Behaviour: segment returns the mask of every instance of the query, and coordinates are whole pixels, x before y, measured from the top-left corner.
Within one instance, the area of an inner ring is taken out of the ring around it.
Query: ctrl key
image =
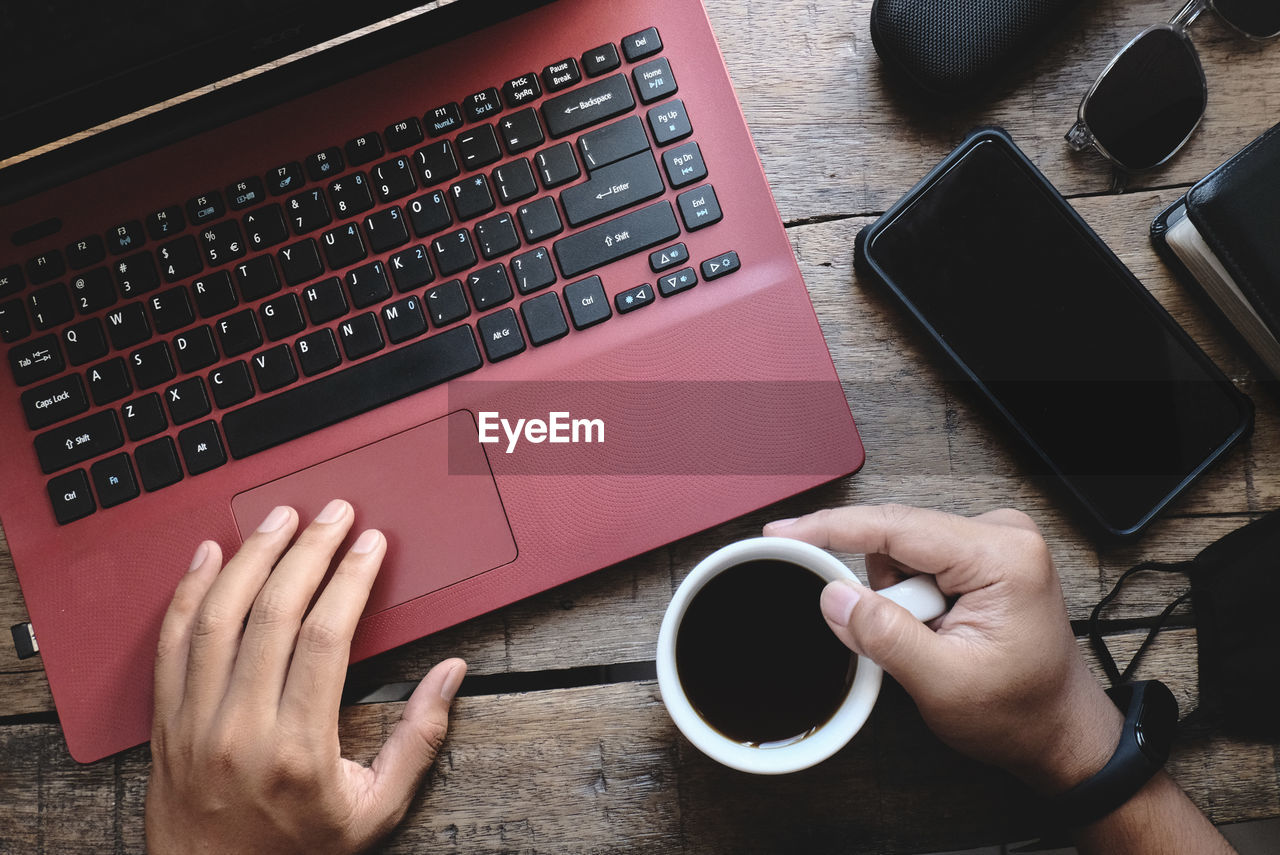
[[[76,470],[52,479],[48,484],[48,492],[51,500],[56,521],[60,525],[64,525],[92,514],[97,509],[90,491],[88,479],[84,470]]]

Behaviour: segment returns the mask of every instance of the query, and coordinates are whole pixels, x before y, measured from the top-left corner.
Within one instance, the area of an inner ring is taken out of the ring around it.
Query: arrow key
[[[618,293],[615,298],[615,305],[620,313],[626,313],[652,303],[654,299],[654,288],[646,284]]]
[[[697,284],[697,276],[692,268],[685,268],[672,274],[660,277],[657,283],[659,291],[663,297],[667,297],[693,287]]]
[[[708,260],[702,262],[701,267],[702,276],[705,281],[710,281],[733,273],[740,269],[740,261],[736,252],[730,251]]]
[[[683,242],[652,252],[649,257],[649,262],[652,270],[656,273],[686,263],[689,257],[687,247]]]

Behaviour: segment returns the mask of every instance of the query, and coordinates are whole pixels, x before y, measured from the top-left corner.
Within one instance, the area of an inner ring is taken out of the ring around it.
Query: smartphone
[[[1121,538],[1139,533],[1154,516],[1253,428],[1253,406],[1155,300],[1000,128],[976,131],[878,221],[859,232],[856,244],[858,270],[887,287],[1059,480],[1087,515],[1108,533]]]

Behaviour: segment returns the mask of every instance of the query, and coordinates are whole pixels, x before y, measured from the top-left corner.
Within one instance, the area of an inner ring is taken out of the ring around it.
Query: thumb
[[[849,648],[879,665],[901,683],[908,693],[915,694],[914,687],[926,684],[941,663],[941,641],[936,634],[904,608],[891,600],[852,580],[840,580],[829,583],[823,590],[820,602],[823,615],[835,635]]]

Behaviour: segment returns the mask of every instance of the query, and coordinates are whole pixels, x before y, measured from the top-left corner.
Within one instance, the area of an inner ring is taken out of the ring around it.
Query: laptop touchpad
[[[459,411],[234,496],[232,509],[243,540],[275,506],[285,504],[297,508],[304,526],[333,498],[347,499],[355,507],[355,525],[338,553],[340,558],[364,529],[379,528],[388,538],[388,552],[363,614],[370,615],[515,560],[517,549],[470,412]]]

